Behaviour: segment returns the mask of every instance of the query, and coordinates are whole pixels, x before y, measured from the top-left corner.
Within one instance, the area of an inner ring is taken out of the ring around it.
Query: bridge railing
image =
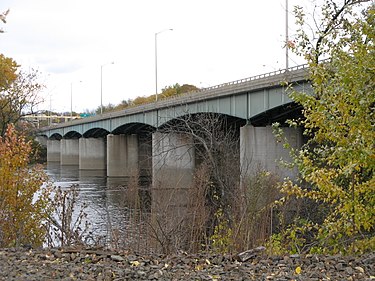
[[[263,79],[269,77],[278,75],[283,74],[287,72],[308,68],[308,64],[301,64],[303,65],[298,65],[287,69],[283,69],[270,72],[249,77],[220,84],[204,88],[203,88],[199,91],[203,91],[220,88],[225,86],[238,84],[256,80]]]
[[[153,110],[157,108],[161,108],[165,107],[172,106],[179,102],[182,103],[191,100],[192,98],[196,98],[201,97],[202,99],[207,98],[214,96],[217,92],[223,88],[233,86],[233,85],[237,86],[262,79],[275,77],[275,76],[284,74],[284,75],[291,72],[308,68],[308,64],[303,64],[284,69],[278,70],[237,80],[195,90],[178,95],[169,97],[162,99],[155,103],[155,102],[146,103],[135,107],[130,107],[125,109],[118,112],[110,112],[103,116],[111,117],[115,117],[123,115],[124,113],[128,114],[132,114],[141,111]]]
[[[308,64],[303,64],[284,69],[278,70],[257,75],[246,78],[236,80],[212,86],[203,88],[178,95],[169,97],[159,100],[158,105],[156,105],[160,107],[169,105],[174,103],[178,100],[184,100],[190,98],[196,97],[201,94],[202,97],[208,97],[218,92],[217,90],[220,90],[225,87],[236,86],[240,86],[241,84],[245,84],[251,82],[267,78],[271,78],[276,76],[299,70],[308,68]],[[136,107],[139,108],[145,108],[149,106],[155,105],[155,101],[150,103],[146,104]],[[130,108],[125,110],[132,109]]]

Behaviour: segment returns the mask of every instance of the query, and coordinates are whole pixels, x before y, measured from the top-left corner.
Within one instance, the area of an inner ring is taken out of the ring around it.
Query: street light
[[[73,111],[73,82],[71,82],[71,98],[70,96],[71,102],[71,115],[70,113],[71,121],[72,119],[73,113],[72,115]],[[80,84],[82,81],[79,81]]]
[[[51,118],[48,118],[48,125],[51,126],[51,121],[52,117],[51,119],[52,113],[52,96],[50,93],[49,98],[50,98],[49,101],[49,117]]]
[[[173,31],[173,29],[167,29],[160,31],[156,33],[155,34],[155,85],[156,89],[155,90],[155,101],[158,101],[158,83],[157,74],[158,70],[157,63],[157,35],[163,32],[168,31]]]
[[[288,71],[289,65],[289,58],[288,51],[289,47],[288,45],[289,41],[288,28],[288,0],[285,0],[286,9],[285,20],[285,32],[286,48],[286,55],[285,60],[286,58],[285,65],[286,71]]]
[[[101,65],[101,103],[100,112],[102,115],[103,111],[103,99],[102,101],[103,97],[103,83],[102,79],[103,67],[110,64],[114,64],[113,60],[112,62]]]

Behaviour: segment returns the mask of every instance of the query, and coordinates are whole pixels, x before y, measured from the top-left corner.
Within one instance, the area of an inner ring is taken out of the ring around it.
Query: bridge
[[[192,184],[194,171],[198,162],[195,153],[194,141],[191,136],[171,130],[176,122],[187,116],[197,116],[207,114],[228,120],[234,124],[239,136],[239,152],[241,175],[246,176],[254,172],[259,163],[263,168],[283,176],[294,176],[295,172],[286,170],[279,166],[276,160],[289,157],[288,152],[283,149],[281,144],[275,141],[270,124],[275,121],[282,121],[298,113],[299,109],[288,96],[284,82],[292,83],[295,90],[309,92],[311,87],[307,79],[307,65],[301,65],[295,67],[222,84],[136,107],[72,121],[51,127],[41,128],[38,139],[45,142],[47,146],[47,162],[58,162],[62,165],[75,165],[82,170],[105,170],[108,177],[130,177],[135,174],[152,178],[152,186],[188,186]],[[302,132],[297,129],[286,128],[286,135],[295,147],[302,145]]]
[[[86,137],[97,137],[102,134],[101,130],[105,130],[108,133],[116,133],[119,128],[127,125],[130,126],[135,123],[147,125],[157,128],[172,119],[187,113],[192,114],[200,112],[214,112],[256,122],[256,119],[273,109],[283,110],[282,115],[288,114],[285,109],[277,108],[292,102],[286,93],[286,87],[281,85],[284,82],[294,83],[294,89],[300,91],[310,91],[310,84],[306,81],[307,69],[307,65],[300,65],[291,68],[287,71],[283,70],[276,71],[226,83],[202,89],[198,91],[192,92],[132,108],[128,108],[124,110],[72,121],[67,123],[41,129],[40,134],[52,139],[69,138],[74,134]],[[274,119],[278,117],[275,114]]]

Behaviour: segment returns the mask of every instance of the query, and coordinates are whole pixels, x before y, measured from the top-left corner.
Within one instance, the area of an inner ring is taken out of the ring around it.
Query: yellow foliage
[[[3,54],[0,54],[0,91],[1,91],[5,88],[7,88],[10,84],[16,80],[17,76],[16,72],[19,66],[17,64],[13,59],[5,57]]]
[[[16,133],[13,125],[9,125],[4,138],[0,138],[0,247],[20,246],[24,245],[41,246],[45,236],[45,228],[42,227],[43,222],[50,209],[49,200],[49,188],[41,188],[46,179],[46,175],[40,167],[29,167],[28,164],[31,151],[31,144],[25,140],[25,137]]]
[[[140,265],[140,262],[138,261],[132,261],[130,262],[131,266],[136,267]]]
[[[218,220],[218,224],[216,225],[214,229],[214,234],[209,238],[212,242],[212,246],[215,251],[222,253],[228,253],[230,248],[233,243],[232,238],[233,235],[232,230],[229,226],[228,220],[225,218],[223,213],[221,209],[219,209],[215,214],[215,216]]]
[[[322,206],[322,210],[316,210],[322,216],[314,233],[309,233],[309,237],[317,246],[314,250],[335,252],[359,252],[373,249],[372,241],[375,233],[375,158],[374,141],[375,137],[374,124],[375,85],[374,74],[375,57],[374,32],[375,15],[374,4],[363,10],[362,16],[352,17],[349,24],[349,18],[341,22],[331,22],[330,11],[334,11],[337,7],[325,5],[322,20],[334,28],[326,34],[319,34],[322,43],[316,46],[317,50],[301,48],[301,54],[309,58],[309,77],[314,93],[313,95],[305,92],[293,91],[290,95],[293,100],[302,106],[304,118],[297,121],[304,129],[307,140],[299,152],[294,154],[293,163],[300,171],[300,180],[297,185],[289,181],[283,183],[281,190],[287,198],[291,197],[303,198],[317,202]],[[301,28],[300,46],[310,46]],[[322,62],[318,59],[321,54],[330,59]],[[347,9],[357,1],[346,1]],[[344,12],[343,19],[347,16]],[[296,15],[303,18],[302,14]]]
[[[297,266],[295,270],[296,274],[299,274],[297,275],[301,274],[302,270],[300,266],[298,266],[298,268]]]

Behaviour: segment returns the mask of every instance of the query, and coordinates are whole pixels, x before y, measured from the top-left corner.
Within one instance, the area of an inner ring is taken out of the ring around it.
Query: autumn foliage
[[[296,52],[308,59],[311,83],[314,90],[314,95],[293,90],[290,97],[303,107],[304,120],[290,120],[290,125],[299,125],[304,127],[304,133],[308,140],[305,144],[294,156],[294,162],[300,173],[301,181],[296,183],[289,180],[282,185],[281,191],[291,198],[296,197],[315,204],[314,211],[308,210],[309,216],[301,217],[285,232],[293,245],[302,245],[298,251],[307,250],[311,252],[348,253],[360,253],[366,251],[373,251],[375,247],[375,185],[374,120],[375,90],[374,75],[375,55],[374,40],[375,6],[372,4],[359,15],[354,15],[353,6],[362,1],[346,1],[340,10],[329,0],[323,8],[325,33],[320,34],[313,49],[313,40],[308,40],[305,32],[300,35],[298,48]],[[297,9],[297,17],[302,25],[301,30],[303,30],[304,16],[303,12]],[[313,218],[318,212],[321,216],[319,220]],[[322,62],[322,55],[328,58]]]
[[[46,175],[40,167],[29,167],[29,157],[32,152],[31,144],[26,140],[24,136],[16,132],[13,125],[9,125],[3,138],[0,137],[0,247],[17,247],[25,245],[36,246],[41,246],[45,237],[45,230],[43,224],[50,210],[49,188],[42,186],[46,179]]]

